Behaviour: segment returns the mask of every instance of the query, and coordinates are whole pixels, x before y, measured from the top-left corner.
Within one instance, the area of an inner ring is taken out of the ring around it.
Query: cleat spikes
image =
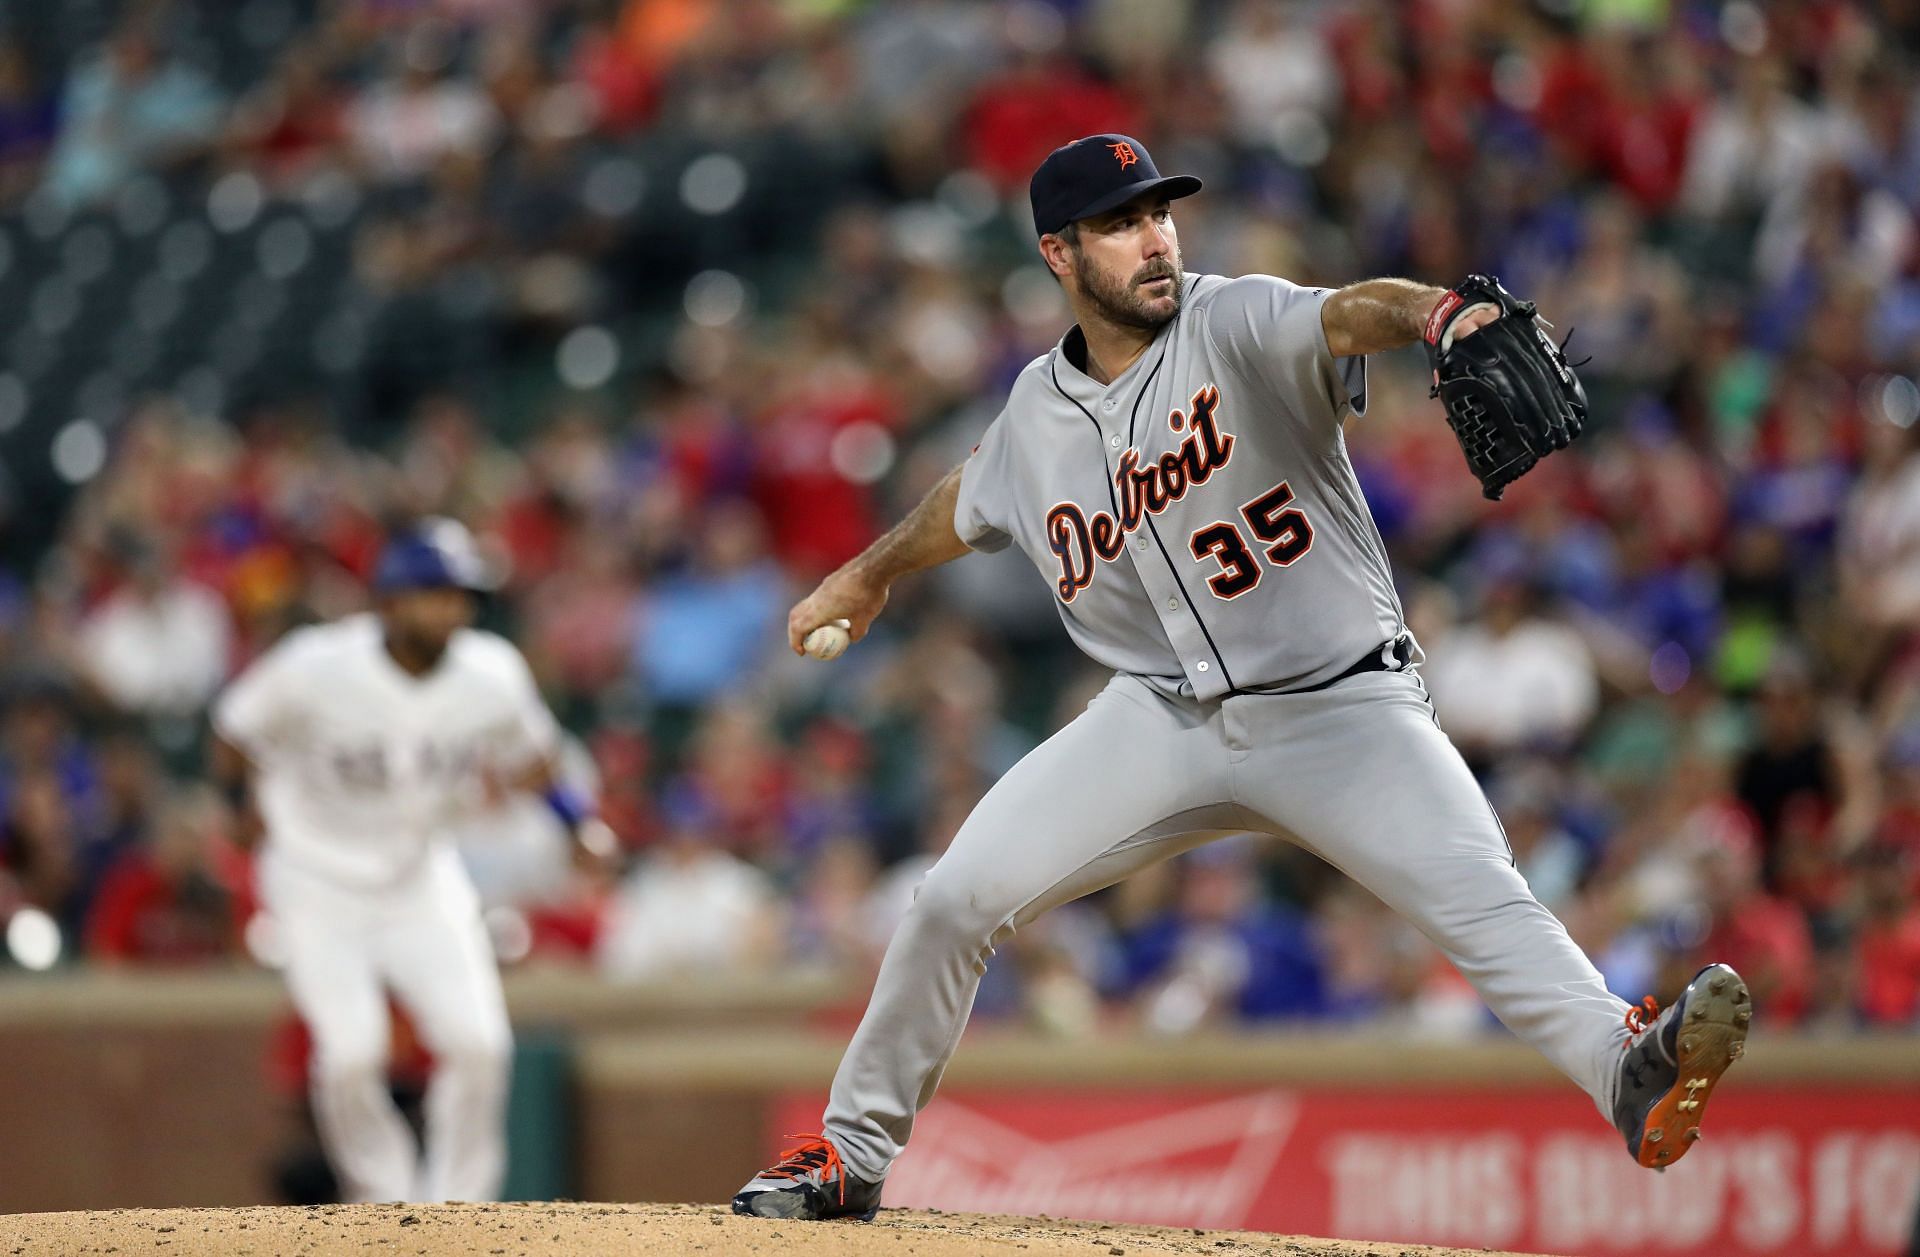
[[[1662,1173],[1686,1155],[1701,1137],[1705,1106],[1730,1064],[1741,1058],[1753,1019],[1752,997],[1743,979],[1730,967],[1715,964],[1702,969],[1675,1004],[1648,1023],[1629,1013],[1628,1030],[1653,1032],[1629,1035],[1612,1112],[1615,1127],[1626,1137],[1627,1149],[1640,1166]]]

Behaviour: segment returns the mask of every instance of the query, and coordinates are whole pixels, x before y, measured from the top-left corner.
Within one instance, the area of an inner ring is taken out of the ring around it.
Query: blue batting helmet
[[[381,595],[430,588],[457,588],[475,592],[487,592],[498,586],[498,574],[482,555],[470,532],[456,520],[439,517],[425,519],[408,531],[393,536],[380,555],[374,577],[374,590]]]

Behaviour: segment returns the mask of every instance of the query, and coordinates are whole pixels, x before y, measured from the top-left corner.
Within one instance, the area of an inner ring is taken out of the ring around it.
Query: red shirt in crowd
[[[1862,1017],[1871,1024],[1885,1026],[1911,1026],[1920,1020],[1920,908],[1890,921],[1875,921],[1863,928],[1858,939],[1859,969],[1857,1004]]]
[[[829,572],[861,552],[881,531],[872,485],[852,480],[863,442],[889,441],[898,416],[892,403],[879,390],[852,382],[845,390],[823,389],[786,400],[762,419],[752,496],[764,515],[775,556],[790,569],[806,573]]]
[[[1034,60],[982,85],[963,124],[968,163],[1004,190],[1024,191],[1034,170],[1053,149],[1085,135],[1101,133],[1136,133],[1140,114],[1122,93],[1094,78],[1068,59]]]
[[[1797,1021],[1805,1012],[1813,971],[1813,950],[1806,918],[1797,906],[1763,893],[1756,893],[1715,925],[1702,947],[1703,956],[1732,966],[1749,980],[1756,1004],[1770,1023],[1784,1025]]]
[[[132,850],[120,858],[106,873],[87,923],[88,950],[95,958],[156,964],[181,965],[219,961],[240,953],[242,931],[251,911],[245,855],[230,851],[199,876],[187,877],[166,871],[144,850]]]

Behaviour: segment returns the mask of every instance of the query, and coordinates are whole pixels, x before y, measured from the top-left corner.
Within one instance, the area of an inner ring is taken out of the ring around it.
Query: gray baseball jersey
[[[1077,328],[1020,374],[1003,409],[964,468],[954,524],[967,545],[990,552],[1016,542],[1051,582],[1068,632],[1091,659],[1166,691],[1206,700],[1236,692],[1307,687],[1332,679],[1405,629],[1384,549],[1345,452],[1342,419],[1365,409],[1365,358],[1334,359],[1321,324],[1321,307],[1331,291],[1267,277],[1187,276],[1182,308],[1129,369],[1104,387],[1074,364],[1085,356]]]

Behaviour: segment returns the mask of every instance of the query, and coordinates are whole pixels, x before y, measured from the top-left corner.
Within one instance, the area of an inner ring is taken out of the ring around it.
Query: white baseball
[[[838,619],[812,630],[803,641],[803,648],[808,655],[821,661],[830,661],[842,654],[850,644],[850,620]]]

